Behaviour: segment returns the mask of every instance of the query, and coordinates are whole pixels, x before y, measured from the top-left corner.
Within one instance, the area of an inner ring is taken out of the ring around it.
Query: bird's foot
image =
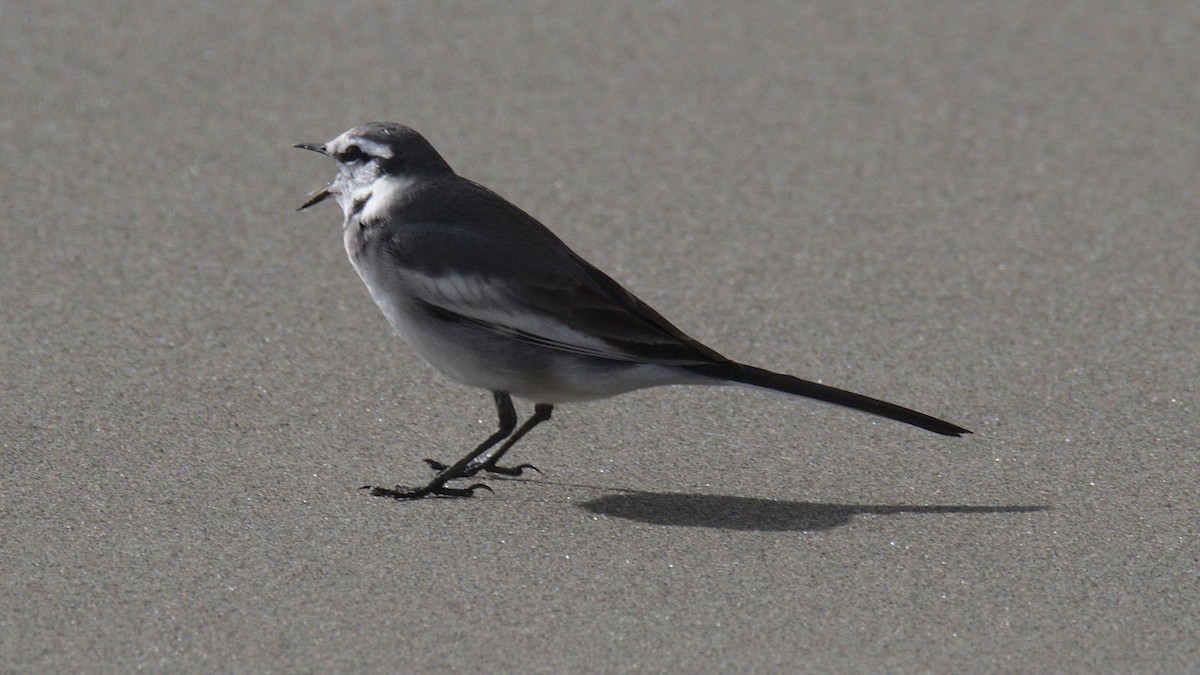
[[[463,488],[449,487],[444,484],[430,484],[416,489],[398,485],[393,488],[386,488],[378,486],[365,485],[359,489],[368,490],[372,496],[393,498],[397,500],[420,499],[428,496],[465,498],[474,496],[475,490],[482,488],[494,493],[490,487],[479,482]]]
[[[467,477],[473,476],[482,471],[495,474],[514,477],[522,475],[526,469],[539,473],[543,473],[536,466],[527,463],[514,466],[503,466],[495,464],[490,464],[486,462],[478,465],[469,465],[462,476]],[[429,458],[422,460],[426,463],[436,472],[441,472],[446,470],[449,466]]]
[[[480,467],[480,470],[490,473],[507,476],[521,476],[525,470],[530,470],[537,473],[543,473],[535,466],[528,463],[524,463],[516,466],[488,465],[486,464]]]

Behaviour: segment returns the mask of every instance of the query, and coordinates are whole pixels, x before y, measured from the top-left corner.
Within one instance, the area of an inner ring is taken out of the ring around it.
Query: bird
[[[538,220],[488,188],[457,174],[429,141],[410,127],[390,122],[375,122],[353,127],[325,143],[301,143],[294,146],[334,159],[338,172],[328,184],[310,193],[297,212],[333,198],[343,211],[343,242],[348,258],[390,325],[423,359],[452,380],[491,392],[498,416],[498,430],[452,465],[425,459],[436,475],[420,487],[364,485],[372,495],[402,500],[430,497],[471,497],[479,489],[493,490],[483,483],[450,484],[483,472],[515,477],[536,466],[498,464],[502,457],[535,427],[550,419],[556,405],[606,398],[636,390],[666,385],[737,385],[775,391],[847,407],[955,438],[971,432],[966,428],[896,404],[731,360],[683,332],[627,289],[581,257]],[[532,414],[520,427],[512,398],[534,403]]]

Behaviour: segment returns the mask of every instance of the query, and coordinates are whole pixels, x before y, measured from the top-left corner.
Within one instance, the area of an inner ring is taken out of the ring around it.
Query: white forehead
[[[349,147],[355,145],[369,156],[389,159],[393,157],[393,152],[388,146],[356,134],[355,129],[345,132],[326,144],[326,151],[332,155],[338,155]]]

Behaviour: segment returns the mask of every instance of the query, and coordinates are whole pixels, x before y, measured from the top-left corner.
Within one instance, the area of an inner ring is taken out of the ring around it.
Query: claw
[[[481,470],[492,473],[508,476],[519,476],[523,474],[524,470],[528,469],[540,474],[542,473],[537,467],[531,464],[525,463],[513,467],[494,465],[481,467]]]
[[[413,489],[406,486],[397,485],[393,488],[386,488],[378,486],[364,485],[359,490],[368,490],[372,496],[381,497],[387,497],[399,500],[404,499],[415,499],[425,497],[433,491],[427,486],[423,488]]]
[[[444,488],[436,489],[434,493],[443,496],[448,496],[471,497],[476,489],[484,489],[494,494],[494,490],[487,485],[480,483],[476,483],[464,488]]]
[[[485,464],[468,468],[464,474],[464,477],[477,475],[480,471],[489,473],[513,477],[522,475],[526,469],[531,470],[537,473],[542,473],[537,467],[531,464],[527,463],[511,467],[498,465],[489,465]],[[427,458],[423,460],[434,471],[439,473],[447,469],[448,466],[435,460]]]
[[[490,487],[480,482],[466,487],[458,488],[448,487],[443,484],[439,485],[429,485],[415,489],[399,485],[389,489],[383,487],[367,485],[361,487],[360,490],[369,490],[372,496],[392,498],[398,500],[417,499],[432,495],[443,497],[472,497],[476,489],[482,488],[494,493]]]

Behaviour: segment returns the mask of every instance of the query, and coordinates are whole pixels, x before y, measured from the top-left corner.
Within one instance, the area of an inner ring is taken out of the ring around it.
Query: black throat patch
[[[373,193],[367,193],[367,194],[353,201],[351,208],[350,215],[353,216],[359,215],[364,208],[366,203]]]

